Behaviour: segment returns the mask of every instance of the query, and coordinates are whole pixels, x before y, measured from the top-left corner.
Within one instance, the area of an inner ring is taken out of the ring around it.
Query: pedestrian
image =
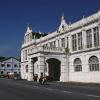
[[[42,82],[42,84],[46,84],[47,86],[47,78],[45,77],[43,77]]]

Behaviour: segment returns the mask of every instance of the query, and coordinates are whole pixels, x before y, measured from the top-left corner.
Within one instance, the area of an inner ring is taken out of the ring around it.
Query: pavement
[[[50,82],[46,85],[40,85],[39,83],[31,81],[31,82],[20,80],[14,80],[4,79],[0,79],[0,100],[29,100],[27,99],[32,100],[100,100],[100,87],[98,86],[95,87],[95,85],[93,86],[84,85],[80,84],[81,85],[76,84],[76,85],[67,83],[69,84],[58,82]]]

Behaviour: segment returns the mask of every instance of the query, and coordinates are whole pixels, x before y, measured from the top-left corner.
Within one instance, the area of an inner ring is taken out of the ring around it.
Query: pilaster
[[[69,51],[72,52],[72,40],[71,33],[68,38],[69,38],[69,43],[68,41],[69,45],[68,43],[69,47]]]
[[[68,82],[69,80],[69,59],[68,55],[64,55],[62,58],[61,65],[61,72],[60,81],[64,82]]]
[[[33,81],[33,64],[32,61],[33,63],[32,59],[29,59],[28,66],[28,81]]]
[[[67,48],[67,36],[65,34],[65,48]]]
[[[56,36],[56,44],[55,44],[57,48],[58,46],[57,41],[58,43],[57,39],[58,40]]]
[[[86,49],[86,43],[87,45],[86,40],[86,32],[84,28],[82,28],[82,43],[83,49]]]
[[[21,64],[21,78],[24,79],[24,73],[25,69],[23,64]]]
[[[45,59],[44,55],[42,55],[38,57],[38,61],[39,71],[38,75],[40,78],[41,74],[42,72],[44,76],[45,74],[44,66],[45,67],[46,66]]]
[[[59,45],[60,49],[62,46],[61,42],[62,42],[60,37],[59,39]]]
[[[91,29],[92,35],[92,47],[94,47],[94,36],[93,29]]]
[[[98,24],[99,36],[99,47],[100,45],[100,16],[98,19]]]

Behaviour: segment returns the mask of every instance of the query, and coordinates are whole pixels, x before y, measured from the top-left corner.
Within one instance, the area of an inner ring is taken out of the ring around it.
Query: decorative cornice
[[[87,49],[83,50],[85,49],[79,51],[71,52],[70,55],[83,53],[84,51],[84,53],[93,51],[100,50],[100,47],[96,47],[98,48],[91,48]]]
[[[98,22],[98,21],[100,18],[100,11],[98,11],[98,12],[90,16],[84,18],[84,17],[80,20],[76,22],[69,25],[68,24],[69,27],[65,30],[60,33],[59,33],[56,31],[51,33],[46,36],[45,36],[40,39],[38,39],[35,41],[36,45],[37,45],[42,42],[49,41],[49,40],[61,35],[66,34],[70,32],[81,28],[90,24],[95,23],[93,22]],[[34,45],[34,41],[32,42],[31,42],[25,45],[22,45],[22,49],[24,49],[26,47],[30,47],[28,46]]]

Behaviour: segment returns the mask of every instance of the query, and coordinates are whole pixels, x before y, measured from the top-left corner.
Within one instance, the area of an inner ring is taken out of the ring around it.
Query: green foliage
[[[1,56],[0,57],[0,61],[4,61],[2,60],[7,59],[5,57]]]

